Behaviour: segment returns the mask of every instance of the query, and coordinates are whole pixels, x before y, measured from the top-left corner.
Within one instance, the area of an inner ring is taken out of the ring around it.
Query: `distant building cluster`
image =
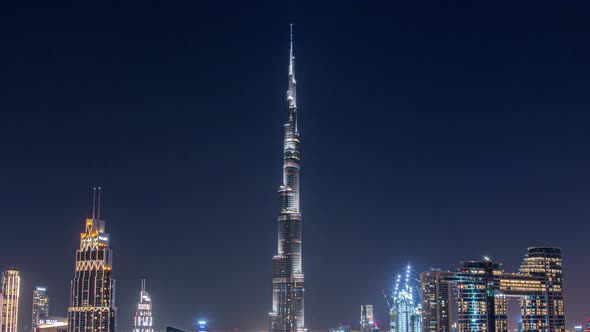
[[[398,275],[390,296],[385,295],[390,311],[390,332],[508,332],[507,299],[513,297],[520,301],[521,317],[518,332],[566,332],[563,290],[563,281],[561,249],[550,246],[535,246],[528,248],[518,272],[505,272],[501,267],[501,263],[493,261],[487,257],[480,261],[462,261],[457,271],[448,271],[434,269],[420,273],[418,281],[411,276],[411,266],[407,267],[404,275]],[[366,323],[361,315],[360,332],[367,332]],[[577,329],[582,332],[585,328],[580,324]],[[586,328],[590,332],[590,319]],[[371,318],[373,314],[371,305]]]
[[[32,303],[32,315],[30,327],[32,332],[116,332],[115,280],[111,277],[112,269],[112,251],[109,247],[110,236],[105,231],[105,221],[100,218],[100,188],[93,189],[93,202],[92,217],[85,220],[85,230],[80,235],[80,247],[76,252],[75,270],[74,278],[71,282],[70,305],[68,309],[68,317],[62,317],[50,316],[49,311],[50,300],[45,287],[37,287],[33,290]],[[16,269],[7,269],[2,273],[1,282],[0,305],[0,332],[17,332],[20,288],[20,272]],[[142,279],[140,295],[134,325],[134,332],[154,332],[151,307],[151,298],[145,288],[145,280]]]

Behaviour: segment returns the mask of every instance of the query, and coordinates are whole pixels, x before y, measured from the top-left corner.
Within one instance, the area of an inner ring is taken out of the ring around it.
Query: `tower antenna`
[[[93,187],[92,189],[93,193],[92,202],[92,219],[95,219],[96,201],[96,187]]]
[[[100,221],[101,205],[101,187],[98,187],[98,198],[97,215],[97,219],[99,219]]]

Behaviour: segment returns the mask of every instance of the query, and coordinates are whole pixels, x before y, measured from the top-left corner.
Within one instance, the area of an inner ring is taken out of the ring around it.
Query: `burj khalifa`
[[[291,24],[287,100],[288,108],[288,120],[284,127],[283,168],[283,181],[278,191],[279,201],[278,230],[278,248],[277,253],[273,258],[272,297],[272,310],[269,314],[270,318],[270,332],[288,332],[305,331],[304,316],[304,276],[302,268],[302,218],[300,210],[300,139],[297,124],[296,86],[293,49],[293,36]]]

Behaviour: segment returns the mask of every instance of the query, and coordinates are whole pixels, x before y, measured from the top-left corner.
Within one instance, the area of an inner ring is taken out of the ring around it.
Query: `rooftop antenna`
[[[92,189],[93,193],[92,206],[92,219],[95,219],[96,201],[96,187],[93,187]]]
[[[142,278],[141,281],[141,291],[145,291],[145,278]]]
[[[97,210],[97,219],[101,220],[100,219],[100,215],[101,209],[100,204],[101,206],[101,187],[98,187],[98,193]]]

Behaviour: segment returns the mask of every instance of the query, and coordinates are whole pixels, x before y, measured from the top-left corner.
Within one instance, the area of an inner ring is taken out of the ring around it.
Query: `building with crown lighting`
[[[98,199],[97,195],[97,189],[94,189],[92,218],[86,219],[84,232],[80,233],[80,247],[76,252],[75,271],[71,286],[70,305],[68,309],[68,332],[114,332],[116,328],[115,281],[112,277],[112,251],[109,247],[110,237],[105,231],[105,221],[100,218],[100,188],[98,188]]]
[[[0,332],[16,332],[18,324],[19,295],[20,293],[20,272],[16,269],[8,269],[2,272],[1,287],[1,303],[0,328]]]
[[[134,323],[134,327],[133,332],[153,332],[152,309],[151,298],[149,294],[145,289],[145,279],[141,279],[141,285],[140,298],[137,307]]]
[[[33,292],[32,313],[32,320],[31,324],[33,332],[37,332],[38,326],[39,324],[39,320],[45,318],[49,316],[49,298],[46,292],[46,288],[42,287],[36,287]]]
[[[458,271],[440,273],[438,277],[422,278],[422,297],[425,304],[424,298],[431,299],[432,290],[445,284],[456,289],[457,315],[457,332],[473,332],[477,331],[496,332],[508,331],[507,298],[516,297],[520,300],[522,332],[565,332],[565,322],[562,271],[561,249],[549,246],[535,246],[528,248],[523,261],[517,273],[506,273],[501,268],[501,264],[486,257],[481,261],[463,261]],[[434,313],[451,312],[444,301],[428,301],[425,317],[433,317]],[[425,327],[425,331],[436,331],[429,327]],[[437,319],[429,318],[429,323]]]
[[[398,274],[391,299],[390,308],[390,332],[421,332],[422,326],[422,306],[419,297],[419,287],[412,276],[411,266],[407,265],[404,275]]]
[[[300,208],[300,140],[297,123],[296,82],[295,77],[295,67],[293,50],[292,25],[291,28],[287,97],[288,119],[284,127],[283,162],[283,180],[278,192],[279,200],[279,214],[277,222],[278,230],[278,244],[277,253],[272,260],[272,310],[269,314],[271,332],[286,332],[305,331],[304,312],[304,276],[302,266],[302,218]]]

